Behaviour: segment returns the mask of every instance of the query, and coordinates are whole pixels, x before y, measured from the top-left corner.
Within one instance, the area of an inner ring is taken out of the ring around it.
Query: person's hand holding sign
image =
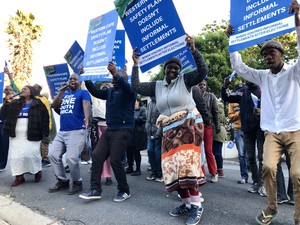
[[[190,49],[192,52],[193,54],[196,48],[195,47],[195,43],[193,37],[189,35],[186,33],[186,39],[185,39],[187,44],[186,45],[190,47]]]
[[[132,57],[134,65],[134,66],[138,66],[139,59],[140,55],[140,53],[136,52],[137,48],[136,46],[133,50]]]

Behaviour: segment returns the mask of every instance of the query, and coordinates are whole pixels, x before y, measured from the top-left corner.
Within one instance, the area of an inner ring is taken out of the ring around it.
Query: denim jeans
[[[235,142],[238,152],[239,159],[240,169],[241,178],[246,179],[244,180],[248,181],[248,155],[244,146],[244,135],[241,129],[234,131],[234,138]]]
[[[147,149],[149,160],[149,162],[151,166],[152,174],[153,174],[157,177],[162,177],[161,158],[161,151],[162,139],[160,138],[156,138],[158,139],[148,139],[147,145]]]
[[[263,164],[262,163],[263,159],[264,143],[264,135],[263,131],[259,128],[258,129],[251,132],[244,132],[244,145],[247,150],[249,167],[251,172],[253,183],[258,183],[259,185],[263,185],[262,174],[262,168]],[[256,146],[257,148],[257,158],[256,155]],[[258,158],[258,163],[257,161]]]
[[[222,152],[223,142],[215,141],[213,141],[213,154],[214,154],[217,167],[217,169],[223,169],[223,161]]]

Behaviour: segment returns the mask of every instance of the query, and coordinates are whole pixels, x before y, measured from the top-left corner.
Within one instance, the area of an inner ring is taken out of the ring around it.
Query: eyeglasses
[[[169,65],[168,64],[167,69],[170,70],[174,69],[175,71],[179,71],[180,69],[180,67],[179,66],[175,66]]]

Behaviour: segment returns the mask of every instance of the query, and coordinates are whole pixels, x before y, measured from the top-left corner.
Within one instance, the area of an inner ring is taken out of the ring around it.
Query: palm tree
[[[14,78],[17,83],[21,86],[28,84],[31,77],[32,67],[32,62],[34,46],[40,41],[42,30],[42,26],[34,24],[35,20],[35,16],[31,13],[25,13],[17,9],[16,16],[10,16],[7,28],[5,32],[9,35],[8,43],[9,53],[10,57],[9,62],[11,68],[14,73]]]

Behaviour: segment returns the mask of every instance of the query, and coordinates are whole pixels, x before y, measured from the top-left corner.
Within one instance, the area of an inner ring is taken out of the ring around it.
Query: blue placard
[[[59,64],[55,65],[43,66],[44,70],[52,99],[57,95],[58,91],[61,87],[61,83],[66,82],[67,82],[70,76],[68,65],[69,64],[65,63],[63,64]]]
[[[186,40],[185,42],[186,35],[172,0],[146,0],[128,1],[116,0],[115,3],[116,8],[123,24],[132,47],[133,48],[138,47],[137,52],[141,54],[139,63],[141,71],[144,72],[164,62],[170,58],[179,54],[186,45]]]
[[[67,52],[64,57],[66,61],[70,66],[74,72],[79,74],[80,70],[80,69],[83,65],[84,52],[83,50],[77,41],[75,41],[72,45],[70,49]]]
[[[3,98],[4,84],[4,72],[1,72],[0,75],[0,88],[2,95],[1,93],[0,104],[4,103],[3,102]]]
[[[124,70],[125,62],[125,30],[117,30],[114,44],[112,60],[116,65],[117,70]]]
[[[294,15],[287,13],[290,5],[290,1],[284,0],[275,0],[277,1],[269,0],[231,0],[230,22],[234,29],[234,34],[230,36],[229,43],[229,52],[233,52],[242,49],[258,44],[264,41],[284,34],[292,31],[295,29],[294,20]]]
[[[178,57],[181,61],[182,65],[181,74],[183,74],[191,71],[195,69],[196,69],[196,65],[192,54],[189,48],[189,47],[186,46],[178,55],[175,56]]]
[[[83,64],[85,73],[80,76],[81,80],[99,80],[104,77],[108,76],[109,72],[107,69],[108,62],[112,60],[112,55],[116,33],[116,29],[118,20],[118,16],[116,10],[112,10],[112,11],[91,20],[90,21],[88,33]]]

